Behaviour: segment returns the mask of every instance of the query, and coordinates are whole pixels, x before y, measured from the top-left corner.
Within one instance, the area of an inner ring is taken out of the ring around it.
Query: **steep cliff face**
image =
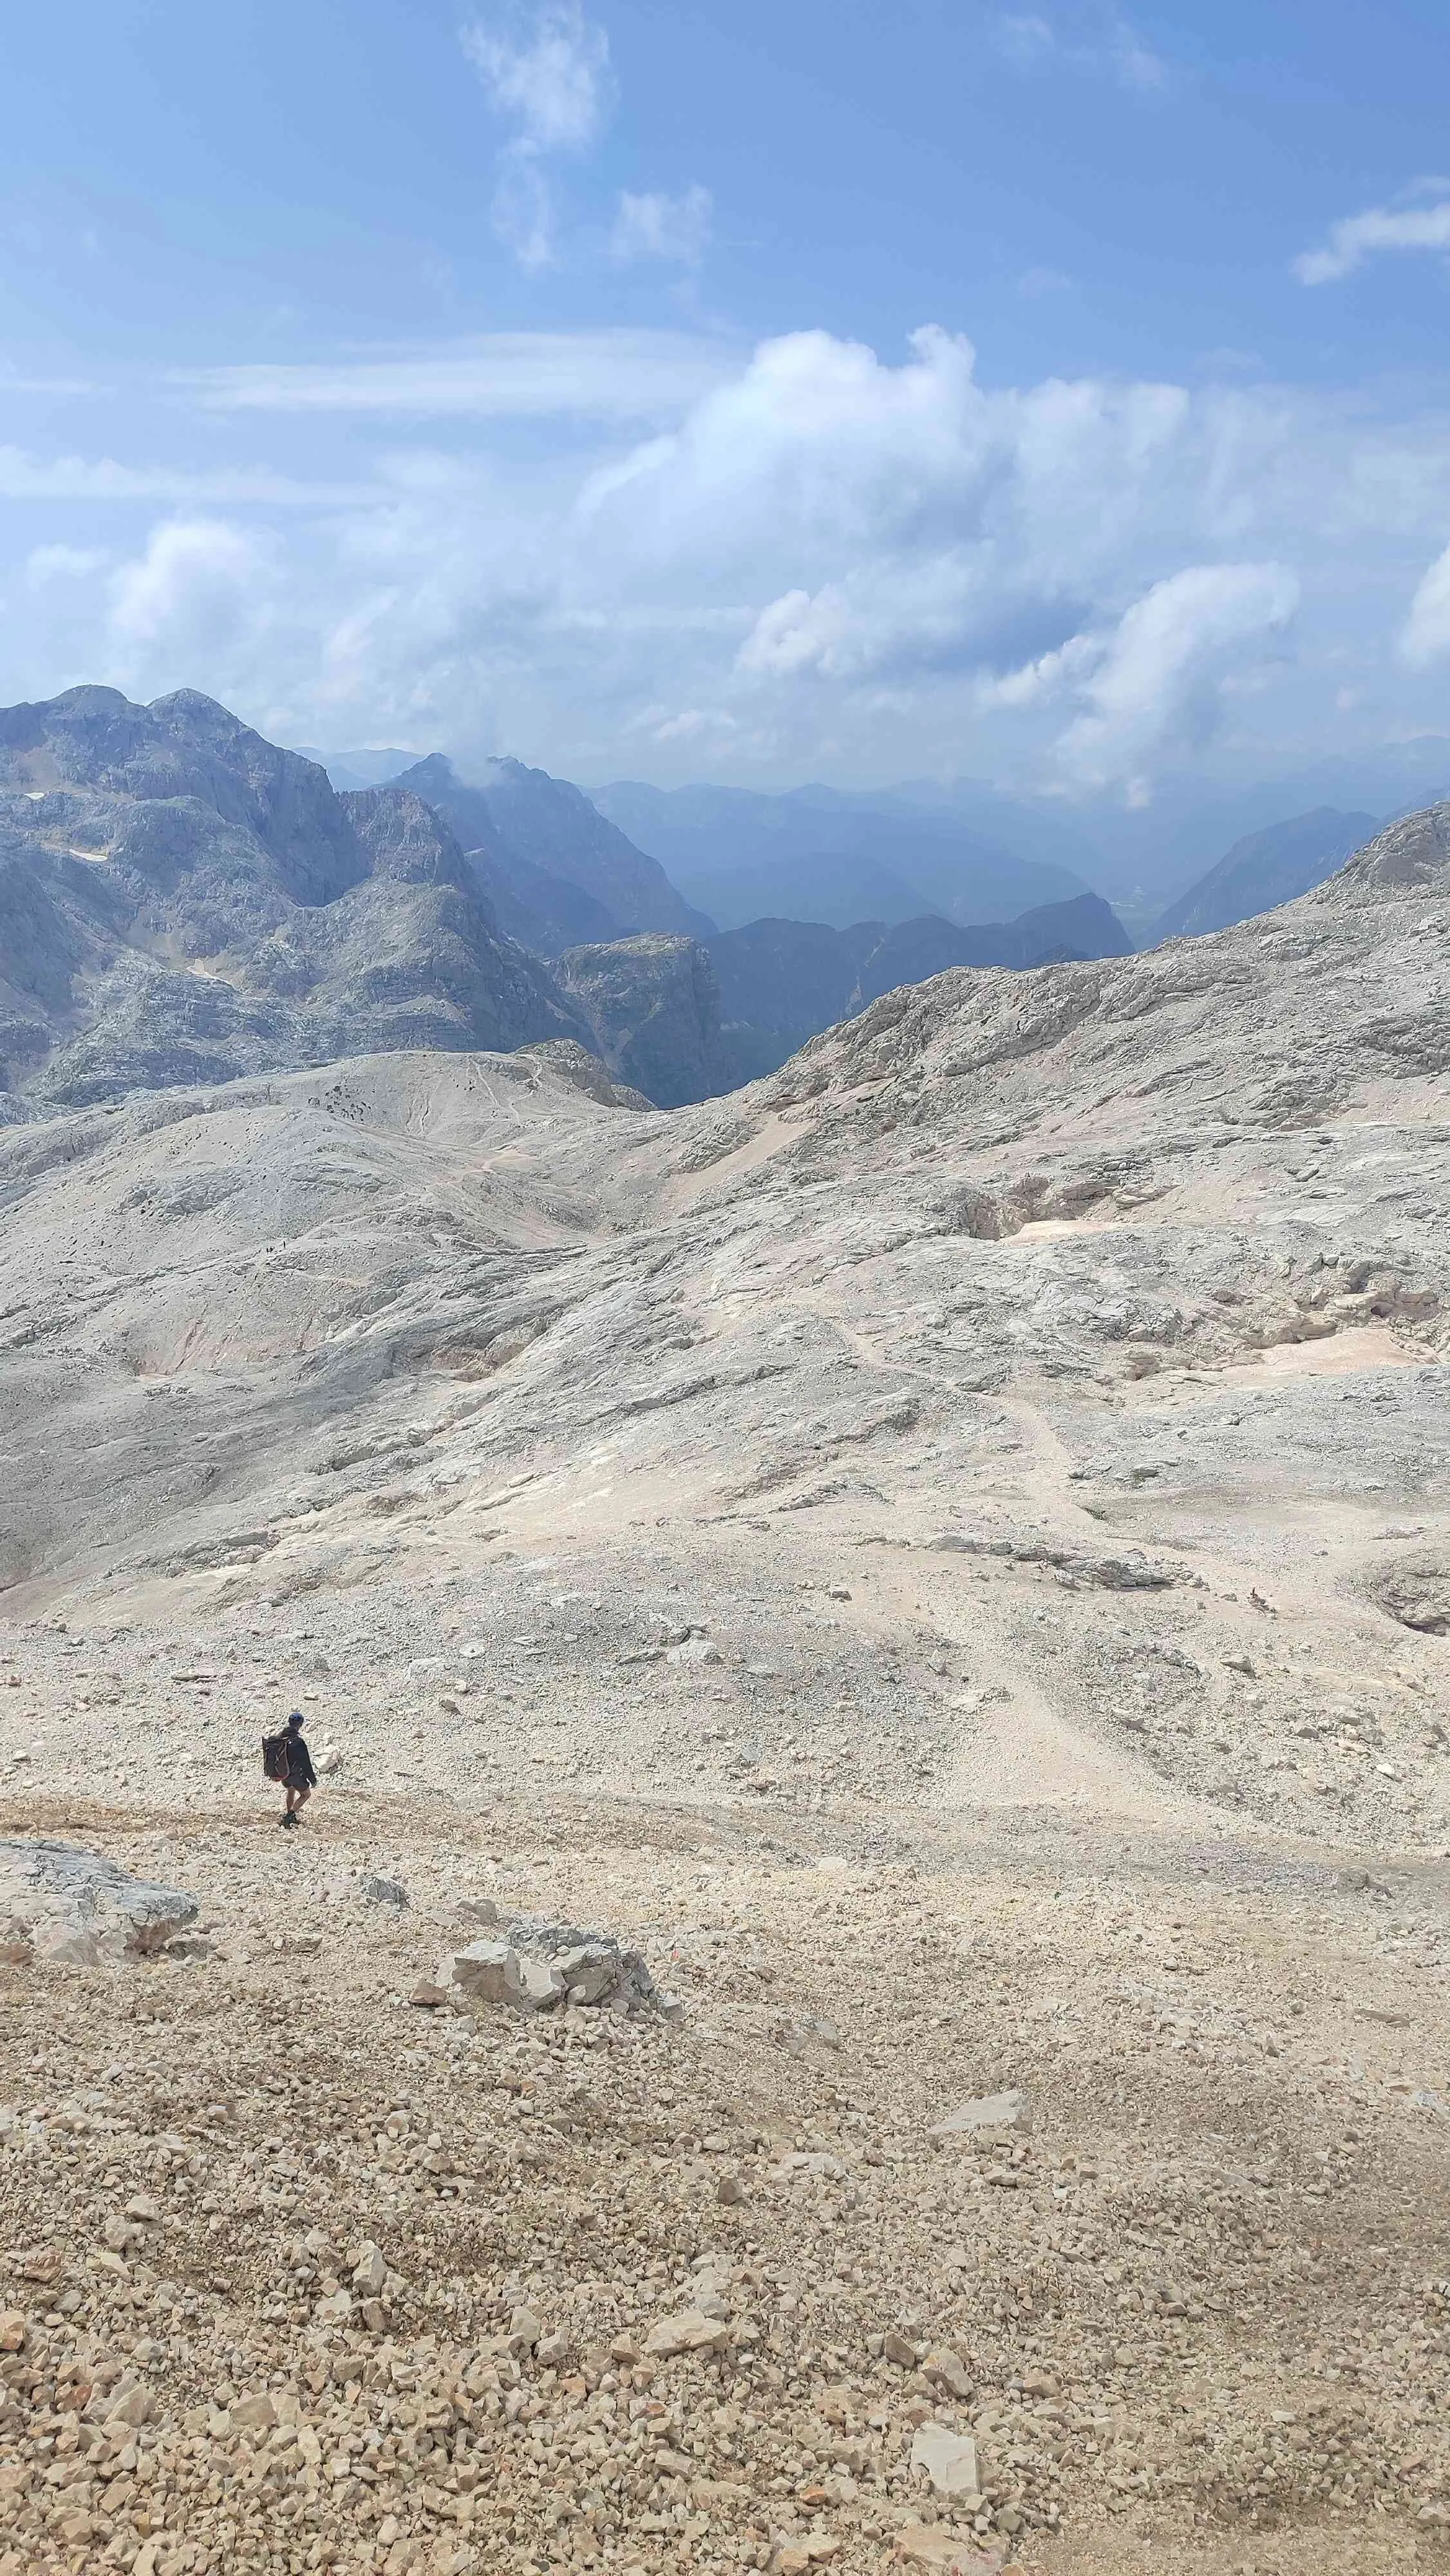
[[[612,1071],[660,1106],[673,1107],[713,1096],[741,1078],[722,1040],[719,984],[706,949],[690,938],[649,935],[569,950],[559,964],[565,994],[587,1020],[601,1055]]]
[[[558,886],[572,887],[601,909],[606,919],[594,935],[609,937],[643,931],[697,932],[713,926],[688,906],[657,861],[635,846],[575,785],[512,759],[489,760],[483,785],[464,784],[443,755],[435,753],[392,782],[422,795],[445,817],[466,851],[485,853],[492,878],[504,878],[518,898],[546,920],[560,913]]]
[[[503,936],[450,830],[422,800],[390,788],[339,797],[316,765],[272,745],[194,691],[136,708],[111,689],[77,689],[54,701],[0,711],[0,1098],[13,1118],[39,1102],[95,1101],[135,1087],[206,1081],[392,1047],[514,1047],[531,1041],[583,1037],[583,1027],[540,962]]]

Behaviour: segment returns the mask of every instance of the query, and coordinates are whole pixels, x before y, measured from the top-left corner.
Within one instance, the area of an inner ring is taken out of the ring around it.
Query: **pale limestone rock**
[[[648,2356],[666,2358],[692,2351],[721,2349],[729,2340],[728,2322],[704,2313],[699,2307],[658,2321],[651,2329],[646,2339],[645,2351]]]
[[[199,1906],[190,1895],[136,1878],[105,1857],[56,1841],[0,1841],[0,1960],[22,1965],[34,1963],[79,1966],[155,1951],[195,1919]]]
[[[979,2493],[976,2441],[932,2420],[916,2427],[911,2450],[911,2469],[924,2471],[936,2493],[951,2496]]]
[[[1032,2126],[1031,2110],[1026,2094],[1019,2089],[1009,2089],[990,2096],[967,2100],[931,2128],[929,2134],[935,2138],[982,2132],[1029,2131]]]

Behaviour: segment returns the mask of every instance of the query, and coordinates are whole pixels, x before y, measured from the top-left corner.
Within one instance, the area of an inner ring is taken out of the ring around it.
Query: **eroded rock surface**
[[[92,1966],[103,1960],[148,1956],[192,1924],[199,1913],[195,1898],[136,1877],[112,1859],[53,1840],[0,1840],[0,1957],[12,1964]]]

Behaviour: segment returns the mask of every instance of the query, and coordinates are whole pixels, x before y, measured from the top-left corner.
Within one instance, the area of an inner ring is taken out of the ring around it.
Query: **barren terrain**
[[[745,1093],[671,1115],[607,1104],[565,1055],[387,1055],[36,1119],[0,1135],[4,1831],[96,1850],[197,1900],[197,1922],[157,1956],[0,1967],[3,2378],[0,2569],[676,2570],[993,2566],[1240,2573],[1450,2564],[1446,1901],[1450,1880],[1446,812],[1436,808],[1283,913],[1137,959],[942,978],[885,998]],[[605,1931],[638,1948],[678,2009],[467,2005],[438,1974],[497,1915]],[[323,1777],[302,1830],[280,1833],[256,1739],[299,1706]],[[1021,2098],[944,2133],[958,2105]]]

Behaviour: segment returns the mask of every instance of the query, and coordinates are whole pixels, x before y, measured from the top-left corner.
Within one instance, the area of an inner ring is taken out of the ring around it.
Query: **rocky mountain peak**
[[[1369,842],[1321,891],[1321,899],[1336,903],[1352,902],[1370,894],[1416,889],[1450,889],[1450,802],[1442,802],[1396,820]]]

